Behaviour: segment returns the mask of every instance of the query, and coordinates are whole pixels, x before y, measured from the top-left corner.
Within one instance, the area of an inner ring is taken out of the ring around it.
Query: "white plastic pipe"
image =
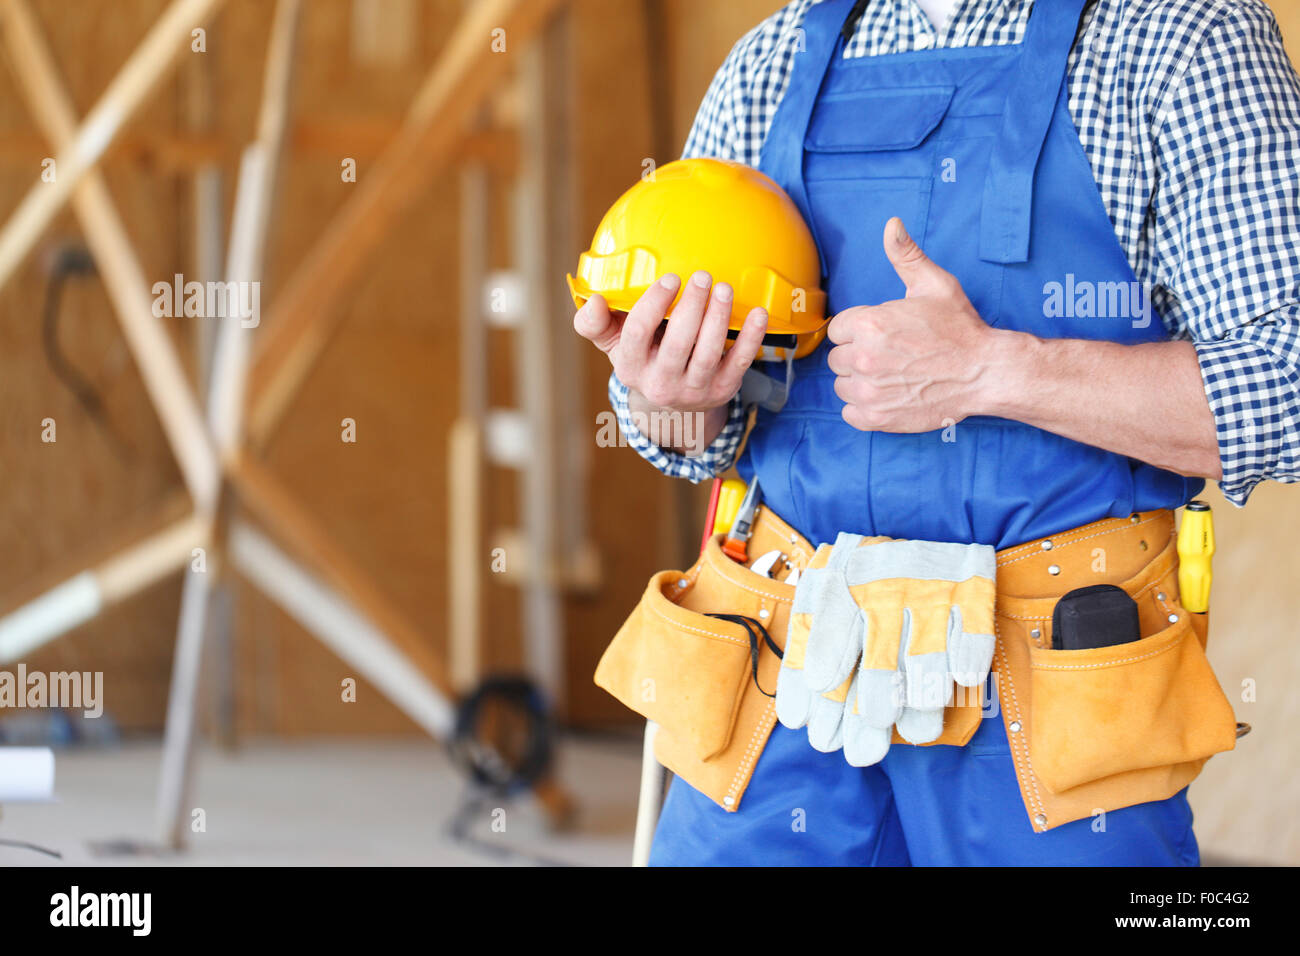
[[[32,747],[0,747],[0,804],[22,802],[45,802],[53,799],[55,772],[54,754],[50,748]]]
[[[84,571],[49,590],[0,620],[0,664],[22,659],[47,642],[97,616],[102,607],[102,594],[97,580],[92,571]]]
[[[207,546],[210,529],[199,515],[190,515],[131,546],[94,568],[80,572],[0,619],[0,664],[24,658],[43,645],[95,617],[105,608],[126,599],[181,568],[191,559],[194,548]]]

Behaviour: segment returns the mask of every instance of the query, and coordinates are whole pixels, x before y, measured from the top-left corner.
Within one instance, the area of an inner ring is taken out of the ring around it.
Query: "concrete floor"
[[[193,805],[204,811],[205,832],[192,832],[185,853],[162,853],[155,848],[154,804],[160,754],[158,742],[135,742],[111,749],[68,749],[56,751],[56,803],[0,807],[0,839],[24,841],[62,853],[61,861],[27,849],[0,845],[0,865],[475,865],[530,864],[527,858],[503,856],[493,848],[520,850],[551,862],[578,865],[625,866],[630,860],[640,766],[640,740],[631,738],[568,739],[560,745],[559,776],[579,807],[574,828],[553,834],[532,799],[483,807],[469,833],[487,847],[465,845],[447,832],[465,792],[463,779],[438,745],[420,739],[247,741],[236,753],[206,748],[200,755]],[[1287,863],[1286,849],[1268,855],[1249,851],[1216,831],[1218,787],[1201,782],[1191,790],[1205,865]],[[505,811],[505,832],[493,832],[492,816],[498,805]],[[1293,807],[1277,816],[1293,826]]]
[[[435,743],[417,741],[299,741],[249,742],[234,754],[205,749],[199,761],[194,805],[204,811],[207,832],[192,833],[188,852],[162,855],[147,848],[154,835],[154,801],[161,747],[155,742],[128,744],[114,750],[62,750],[56,755],[56,804],[6,805],[0,815],[0,839],[27,841],[62,853],[61,861],[27,850],[0,845],[0,865],[500,865],[508,859],[456,842],[445,830],[464,793],[464,781]],[[561,747],[559,774],[580,807],[573,831],[549,834],[539,808],[530,800],[485,807],[471,833],[490,845],[525,849],[555,861],[583,865],[625,866],[630,860],[640,761],[639,740],[566,741]],[[504,808],[505,832],[492,832],[492,809]],[[104,844],[144,844],[144,853],[125,853]]]

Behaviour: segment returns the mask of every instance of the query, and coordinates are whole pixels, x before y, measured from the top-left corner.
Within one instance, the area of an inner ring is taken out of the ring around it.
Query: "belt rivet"
[[[1158,592],[1156,596],[1157,600],[1162,602],[1166,600],[1166,594],[1163,592]]]
[[[1177,614],[1170,614],[1168,618],[1170,624],[1176,623],[1180,620]]]
[[[1045,827],[1047,823],[1047,818],[1044,814],[1040,813],[1035,815],[1034,820],[1035,824],[1041,827]]]
[[[1140,523],[1141,519],[1139,514],[1133,514],[1130,518],[1131,524],[1136,524]]]
[[[1013,721],[1010,725],[1009,729],[1010,729],[1012,733],[1019,733],[1021,730],[1021,723],[1018,721]]]
[[[688,584],[688,580],[685,578],[680,578],[677,583],[677,588],[686,588]]]
[[[728,795],[723,798],[723,803],[727,806],[732,806],[735,802],[735,797]]]
[[[1054,575],[1059,575],[1061,568],[1057,565],[1052,565],[1047,568],[1049,574]]]
[[[1047,551],[1052,550],[1053,546],[1053,542],[1049,539],[1041,542],[1040,546],[1042,550]]]
[[[759,618],[766,619],[769,615],[769,611],[765,608],[759,610]]]
[[[1038,628],[1033,628],[1030,633],[1033,638],[1037,639],[1041,637],[1041,630]]]

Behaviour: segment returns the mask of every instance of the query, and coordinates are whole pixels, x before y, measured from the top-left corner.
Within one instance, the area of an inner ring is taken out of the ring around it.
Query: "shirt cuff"
[[[611,374],[608,387],[609,401],[615,413],[620,433],[628,445],[660,472],[671,477],[682,478],[697,483],[715,478],[729,469],[734,463],[744,438],[747,410],[737,396],[729,404],[727,421],[717,437],[700,455],[687,455],[667,450],[646,436],[630,409],[629,390],[615,374]]]
[[[1262,342],[1237,338],[1195,344],[1208,401],[1215,419],[1222,469],[1221,490],[1227,501],[1242,507],[1257,484],[1266,479],[1288,482],[1300,481],[1300,381],[1295,368],[1284,361],[1277,350]],[[1257,331],[1271,337],[1267,326]]]

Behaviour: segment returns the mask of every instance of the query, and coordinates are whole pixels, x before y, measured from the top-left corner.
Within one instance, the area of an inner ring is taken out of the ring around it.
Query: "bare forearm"
[[[628,406],[644,435],[667,451],[693,456],[701,455],[718,437],[728,420],[729,406],[723,405],[700,411],[678,411],[653,404],[636,389],[629,389]]]
[[[982,413],[1012,419],[1181,474],[1217,480],[1222,476],[1215,422],[1205,394],[1194,345],[1184,340],[1128,346],[1115,343],[1067,339],[1040,339],[1025,333],[996,331],[980,372]]]

